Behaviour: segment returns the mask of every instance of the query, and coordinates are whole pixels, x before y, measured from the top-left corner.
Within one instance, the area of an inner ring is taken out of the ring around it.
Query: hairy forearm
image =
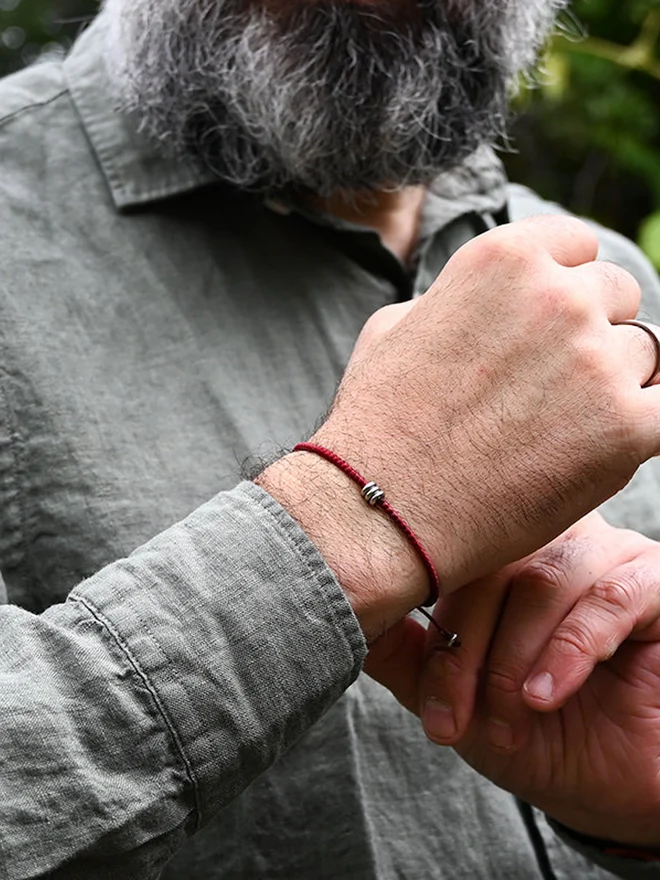
[[[316,546],[346,593],[366,637],[369,642],[427,598],[429,588],[425,571],[414,550],[384,513],[366,505],[354,483],[333,465],[306,452],[294,452],[270,467],[255,481],[270,494],[293,516]]]

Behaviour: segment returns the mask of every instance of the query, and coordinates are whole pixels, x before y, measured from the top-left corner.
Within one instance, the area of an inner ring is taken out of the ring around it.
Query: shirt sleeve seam
[[[126,640],[119,631],[105,615],[86,597],[77,594],[70,595],[68,601],[76,602],[82,605],[98,622],[110,636],[122,652],[135,672],[142,681],[150,695],[174,743],[194,793],[194,804],[196,823],[196,829],[200,827],[202,810],[200,801],[199,784],[192,762],[187,753],[183,742],[176,725],[168,713],[166,705],[160,696],[156,687],[152,683],[148,674],[139,661]]]
[[[68,94],[68,89],[64,88],[42,101],[36,101],[25,105],[9,113],[4,116],[0,116],[0,129],[15,119],[33,110],[37,110],[46,107],[60,98]]]

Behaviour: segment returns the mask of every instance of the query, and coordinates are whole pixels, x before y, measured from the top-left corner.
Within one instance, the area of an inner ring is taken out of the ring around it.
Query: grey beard
[[[564,0],[419,0],[417,7],[394,11],[386,4],[367,5],[349,0],[286,0],[277,14],[247,0],[105,0],[105,11],[110,20],[109,58],[125,110],[133,114],[142,130],[177,153],[195,153],[223,180],[241,188],[269,192],[298,187],[325,196],[341,190],[355,191],[426,183],[502,133],[510,87],[519,73],[531,66]]]

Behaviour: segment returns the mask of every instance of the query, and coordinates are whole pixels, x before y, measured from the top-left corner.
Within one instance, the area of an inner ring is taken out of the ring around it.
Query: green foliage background
[[[548,198],[559,201],[577,213],[592,216],[638,241],[660,269],[660,0],[575,0],[572,12],[562,20],[562,31],[552,42],[534,88],[523,90],[515,103],[520,114],[514,126],[509,151],[504,156],[511,178],[531,185]],[[96,0],[0,0],[0,76],[66,48],[84,22],[96,10]]]

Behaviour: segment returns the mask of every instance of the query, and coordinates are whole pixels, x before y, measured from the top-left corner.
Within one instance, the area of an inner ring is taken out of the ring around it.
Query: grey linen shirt
[[[312,544],[275,500],[239,476],[244,459],[291,445],[311,428],[327,406],[362,324],[377,307],[422,293],[457,247],[492,223],[506,205],[514,217],[556,208],[505,182],[498,160],[484,150],[455,174],[441,176],[427,197],[416,272],[408,273],[384,247],[375,232],[232,191],[197,167],[158,156],[116,111],[102,57],[104,28],[100,19],[79,40],[68,59],[32,68],[0,83],[0,562],[9,603],[0,609],[0,879],[45,877],[193,880],[370,880],[596,878],[611,876],[590,858],[627,877],[657,876],[657,866],[603,857],[474,773],[451,752],[428,743],[414,718],[360,671],[365,652],[362,634],[343,593]],[[657,466],[651,463],[606,510],[611,520],[660,538]],[[603,255],[630,267],[644,287],[646,314],[660,320],[658,280],[633,245],[602,229]]]

